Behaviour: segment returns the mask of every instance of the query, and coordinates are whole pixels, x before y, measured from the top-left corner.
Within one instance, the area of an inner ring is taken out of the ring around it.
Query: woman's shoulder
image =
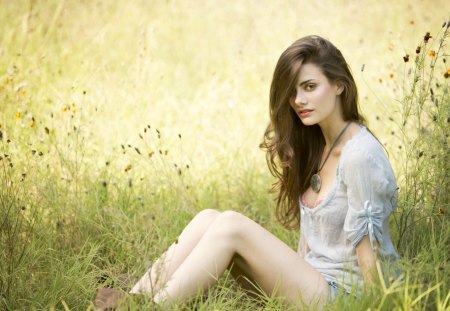
[[[354,168],[359,166],[363,166],[367,168],[375,166],[378,167],[390,166],[387,156],[383,147],[376,137],[372,133],[367,127],[361,126],[360,130],[349,139],[346,143],[341,154],[341,164],[345,167],[350,168]]]

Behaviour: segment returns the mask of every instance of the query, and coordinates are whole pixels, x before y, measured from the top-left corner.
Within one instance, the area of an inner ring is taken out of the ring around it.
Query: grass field
[[[206,208],[237,210],[254,219],[295,248],[299,232],[288,232],[275,222],[273,196],[267,192],[273,181],[265,162],[265,155],[258,147],[268,121],[268,93],[274,67],[281,52],[297,38],[310,34],[323,35],[338,46],[350,64],[359,87],[361,108],[371,128],[386,147],[400,186],[399,206],[392,220],[391,230],[401,258],[402,278],[391,287],[378,286],[359,299],[338,299],[326,310],[450,310],[450,241],[449,126],[450,122],[448,36],[449,7],[446,1],[359,1],[343,0],[311,1],[95,1],[11,1],[0,1],[0,310],[88,309],[101,275],[127,273],[140,276],[157,256],[165,250],[197,211]],[[188,305],[175,305],[172,309],[225,310],[285,310],[282,302],[274,297],[262,297],[268,302],[262,304],[245,295],[229,278],[223,277],[207,298]],[[154,309],[148,300],[135,298],[131,301],[133,309]],[[425,44],[425,33],[430,31],[432,38]]]

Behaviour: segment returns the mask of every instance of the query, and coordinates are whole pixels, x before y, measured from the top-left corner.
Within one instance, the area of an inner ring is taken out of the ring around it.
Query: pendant
[[[311,178],[310,184],[312,189],[315,193],[318,193],[320,191],[321,187],[321,179],[319,174],[314,174]]]

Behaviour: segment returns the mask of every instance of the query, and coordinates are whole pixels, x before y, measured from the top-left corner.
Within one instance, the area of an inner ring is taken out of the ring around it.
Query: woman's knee
[[[203,223],[210,223],[214,221],[220,214],[220,212],[214,209],[204,209],[197,213],[195,217],[196,219],[197,220]]]
[[[226,238],[235,239],[240,237],[245,228],[244,222],[245,216],[237,212],[229,210],[230,211],[225,211],[221,213],[216,218],[213,225],[215,234],[221,235],[221,237]]]

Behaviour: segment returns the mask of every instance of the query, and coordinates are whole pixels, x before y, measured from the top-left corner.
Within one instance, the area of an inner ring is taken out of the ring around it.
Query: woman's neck
[[[348,122],[347,120],[347,122],[342,119],[338,120],[333,121],[335,122],[328,122],[325,124],[319,124],[320,127],[325,140],[325,149],[329,149],[333,144],[336,140],[338,136],[344,128]]]

